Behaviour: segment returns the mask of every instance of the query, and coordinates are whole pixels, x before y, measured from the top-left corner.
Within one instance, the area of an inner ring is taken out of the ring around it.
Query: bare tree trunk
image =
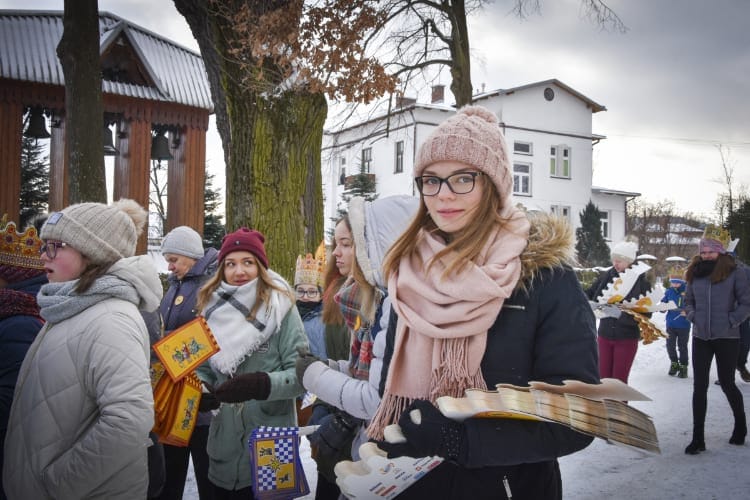
[[[323,213],[321,167],[321,154],[323,127],[327,114],[327,104],[323,95],[294,90],[271,95],[253,90],[242,84],[243,76],[239,67],[227,53],[232,30],[226,19],[206,8],[203,0],[174,0],[176,6],[186,19],[201,48],[210,82],[218,126],[226,159],[226,226],[228,232],[245,225],[259,230],[266,235],[266,248],[272,268],[288,279],[292,279],[297,255],[314,251],[323,236]]]
[[[470,51],[469,34],[467,25],[465,4],[464,0],[453,0],[451,7],[451,12],[450,16],[452,28],[452,42],[449,46],[452,63],[450,70],[452,78],[451,85],[451,89],[456,101],[456,107],[459,108],[472,103],[473,88],[471,80]]]
[[[85,201],[91,201],[107,203],[104,164],[102,134],[103,119],[102,86],[99,51],[98,0],[65,0],[63,21],[64,29],[57,51],[63,70],[65,82],[65,113],[68,150],[68,162],[69,204]]]

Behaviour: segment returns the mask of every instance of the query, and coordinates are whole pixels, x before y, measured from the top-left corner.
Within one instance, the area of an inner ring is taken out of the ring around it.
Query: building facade
[[[569,220],[574,228],[580,225],[579,214],[591,199],[601,211],[603,233],[608,242],[617,242],[625,236],[625,215],[627,202],[640,194],[592,186],[592,152],[596,144],[606,137],[592,133],[592,114],[607,109],[558,80],[553,79],[513,88],[488,92],[474,96],[474,103],[486,107],[496,113],[505,136],[512,162],[514,199],[529,209],[554,213]],[[455,112],[454,108],[443,103],[443,87],[434,87],[432,103],[420,104],[408,99],[402,101],[395,111],[325,135],[322,161],[327,230],[338,210],[344,207],[341,199],[348,181],[362,170],[374,177],[379,197],[397,194],[417,195],[413,180],[414,163],[419,145],[435,127]]]

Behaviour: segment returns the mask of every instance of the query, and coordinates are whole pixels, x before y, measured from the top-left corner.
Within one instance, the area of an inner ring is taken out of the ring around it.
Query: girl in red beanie
[[[285,427],[297,425],[295,399],[304,392],[294,372],[298,348],[307,348],[308,344],[302,321],[295,306],[292,289],[281,276],[269,268],[262,233],[244,227],[225,236],[219,254],[219,265],[216,273],[199,292],[197,307],[211,328],[221,349],[198,372],[199,377],[214,390],[214,395],[221,405],[210,426],[207,447],[209,458],[209,478],[214,488],[214,499],[253,498],[248,439],[252,431],[259,426]]]

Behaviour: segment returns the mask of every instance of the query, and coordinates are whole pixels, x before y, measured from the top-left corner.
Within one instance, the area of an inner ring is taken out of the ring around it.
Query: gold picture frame
[[[172,380],[178,382],[220,349],[217,342],[204,318],[199,316],[171,333],[153,345],[154,350]]]

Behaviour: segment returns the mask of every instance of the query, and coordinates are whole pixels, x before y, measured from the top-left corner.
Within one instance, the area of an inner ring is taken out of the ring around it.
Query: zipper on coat
[[[502,482],[505,489],[506,495],[508,500],[512,500],[512,494],[507,477],[508,476],[504,474]]]

